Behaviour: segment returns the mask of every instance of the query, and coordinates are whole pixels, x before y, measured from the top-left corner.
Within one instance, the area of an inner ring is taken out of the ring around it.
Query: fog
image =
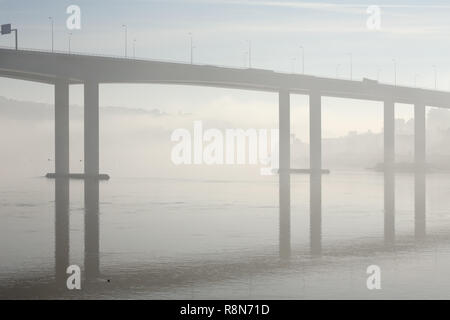
[[[224,95],[211,103],[207,101],[193,112],[183,112],[181,108],[177,113],[165,112],[157,108],[131,108],[102,106],[100,112],[101,119],[100,130],[101,162],[100,167],[102,172],[119,177],[230,178],[234,179],[249,178],[258,178],[260,165],[235,165],[221,166],[203,165],[175,166],[170,159],[171,151],[176,143],[170,140],[173,129],[184,128],[192,132],[194,120],[202,119],[204,128],[215,128],[222,130],[233,128],[261,128],[266,129],[277,128],[277,111],[274,100],[259,105],[253,101],[247,107],[244,100]],[[14,100],[0,97],[0,147],[2,151],[0,159],[0,173],[2,177],[15,176],[41,176],[54,171],[54,109],[53,105]],[[373,131],[369,129],[360,131],[349,129],[346,134],[332,136],[324,134],[324,167],[332,170],[346,168],[361,170],[374,167],[378,163],[382,162],[383,152],[383,130]],[[446,110],[427,108],[427,152],[428,162],[442,169],[448,169],[450,151],[445,146],[450,143],[450,112]],[[307,168],[309,164],[308,126],[301,125],[308,122],[308,110],[302,103],[303,97],[299,96],[292,99],[292,112],[293,124],[291,167],[296,168]],[[70,113],[71,172],[83,172],[83,108],[78,105],[71,105]],[[414,151],[414,120],[410,118],[397,118],[396,123],[396,162],[412,163]],[[340,121],[332,116],[333,102],[331,98],[325,102],[323,131],[327,133],[327,123]],[[259,114],[256,118],[231,116],[244,108],[249,108],[244,113]],[[379,118],[382,118],[382,109],[375,105],[367,108],[379,108]],[[355,117],[353,121],[361,126],[359,119]]]

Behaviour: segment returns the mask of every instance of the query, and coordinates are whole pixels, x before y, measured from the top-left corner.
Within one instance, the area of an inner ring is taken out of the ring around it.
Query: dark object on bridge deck
[[[314,173],[314,170],[310,169],[290,169],[289,168],[288,173],[293,174],[309,174]],[[323,174],[330,174],[330,170],[328,169],[323,169],[319,171]],[[280,170],[274,170],[275,173],[280,173]]]
[[[82,173],[70,173],[72,174],[61,176],[63,177],[67,177],[67,176],[71,179],[85,179],[86,177],[86,175]],[[110,178],[111,177],[107,174],[99,174],[98,176],[94,177],[88,177],[91,178],[95,178],[98,180],[109,180]],[[54,173],[47,173],[45,177],[50,179],[54,179],[56,178],[56,174]]]

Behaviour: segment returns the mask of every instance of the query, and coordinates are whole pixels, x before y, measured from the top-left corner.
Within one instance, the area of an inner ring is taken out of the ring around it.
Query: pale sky
[[[394,58],[397,62],[397,83],[407,85],[433,88],[436,69],[438,89],[450,90],[450,47],[448,43],[450,36],[450,5],[443,1],[327,1],[306,2],[302,1],[190,0],[90,0],[52,1],[0,0],[0,23],[11,23],[19,29],[19,47],[48,50],[51,46],[51,28],[49,16],[54,18],[55,50],[67,52],[69,31],[66,27],[66,8],[73,3],[81,7],[81,30],[72,31],[71,47],[73,52],[123,56],[125,44],[124,24],[128,25],[128,56],[132,55],[134,38],[136,57],[187,62],[190,58],[190,32],[194,36],[194,63],[247,67],[248,40],[252,45],[252,67],[287,72],[301,72],[301,45],[305,53],[305,72],[314,75],[350,78],[350,52],[353,58],[353,79],[379,78],[381,82],[392,83],[394,78]],[[276,108],[276,96],[263,93],[201,88],[146,85],[116,85],[102,87],[101,105],[146,108],[158,108],[166,112],[179,112],[200,113],[220,103],[223,110],[230,110],[229,117],[248,118],[252,113],[245,111],[259,107],[263,110]],[[382,126],[382,104],[348,100],[324,99],[324,136],[344,135],[348,130],[367,131],[380,131]],[[52,87],[0,79],[0,95],[16,99],[53,103]],[[305,140],[307,131],[307,98],[293,97],[294,132]],[[378,5],[381,9],[381,31],[369,30],[365,24],[369,16],[366,12],[369,5]],[[82,105],[81,88],[73,87],[71,103]],[[0,36],[0,46],[13,46],[13,36]],[[400,107],[397,114],[408,119],[412,114],[410,108]],[[234,111],[237,105],[242,106],[239,112]],[[272,109],[267,114],[274,114]]]

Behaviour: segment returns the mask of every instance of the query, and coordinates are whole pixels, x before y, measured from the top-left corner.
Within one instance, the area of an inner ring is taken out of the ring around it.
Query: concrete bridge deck
[[[284,73],[252,68],[245,69],[160,61],[77,54],[57,53],[41,51],[4,49],[0,48],[0,76],[53,84],[59,80],[65,80],[72,84],[94,81],[100,83],[150,83],[192,85],[275,92],[284,89],[292,93],[308,94],[312,91],[319,91],[322,96],[379,101],[383,101],[388,97],[398,103],[414,104],[419,98],[424,105],[445,108],[449,108],[450,92],[441,91],[386,84],[366,79],[362,81],[326,78],[309,75]]]

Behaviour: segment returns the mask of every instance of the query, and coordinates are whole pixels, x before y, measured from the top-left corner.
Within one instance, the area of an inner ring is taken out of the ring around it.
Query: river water
[[[55,209],[55,181],[40,177],[4,179],[0,182],[0,298],[48,299],[52,298],[223,299],[345,299],[450,298],[450,174],[428,174],[427,179],[426,238],[416,239],[414,233],[414,175],[396,174],[395,245],[386,245],[384,239],[383,174],[367,171],[334,171],[323,177],[321,243],[321,255],[311,254],[310,233],[309,175],[293,175],[291,182],[291,253],[290,259],[281,259],[279,253],[278,176],[261,177],[254,181],[145,178],[115,178],[98,184],[99,197],[97,206],[95,187],[90,189],[85,211],[85,186],[82,180],[70,180],[70,188],[58,186],[71,196],[64,198],[60,207]],[[70,264],[80,266],[83,280],[81,290],[68,290],[58,279],[58,264],[65,263],[64,256],[69,257]],[[367,267],[375,264],[381,268],[381,290],[367,290]]]

